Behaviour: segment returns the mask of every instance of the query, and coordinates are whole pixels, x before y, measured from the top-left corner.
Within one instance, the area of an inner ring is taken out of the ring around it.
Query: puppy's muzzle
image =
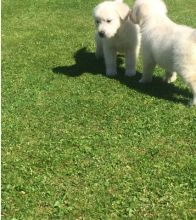
[[[100,31],[99,34],[100,37],[103,38],[105,37],[105,32],[104,31]]]

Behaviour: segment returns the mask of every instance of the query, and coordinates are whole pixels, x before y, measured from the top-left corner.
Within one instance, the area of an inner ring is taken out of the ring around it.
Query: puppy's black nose
[[[99,35],[101,38],[105,37],[105,32],[103,31],[101,31],[100,30]]]

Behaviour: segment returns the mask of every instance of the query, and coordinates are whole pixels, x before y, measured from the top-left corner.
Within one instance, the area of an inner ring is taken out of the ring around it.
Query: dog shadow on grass
[[[124,76],[124,69],[120,67],[118,70],[118,76],[112,78],[118,81],[122,84],[141,93],[147,94],[150,96],[156,97],[160,99],[163,99],[177,103],[187,104],[191,96],[191,94],[188,89],[179,88],[173,84],[164,83],[161,77],[153,76],[153,80],[152,83],[146,84],[141,84],[138,82],[142,75],[139,71],[134,77],[129,78]],[[106,77],[105,73],[105,69],[104,60],[97,60],[94,53],[90,52],[89,53],[85,47],[80,49],[74,54],[75,64],[70,66],[59,66],[52,69],[55,74],[62,74],[71,77],[77,77],[82,75],[83,73],[100,74]],[[124,62],[121,56],[118,56],[117,63],[118,61],[118,66]]]

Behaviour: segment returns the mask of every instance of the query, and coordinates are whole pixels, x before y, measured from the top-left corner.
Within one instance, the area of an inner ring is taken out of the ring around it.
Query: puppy
[[[138,34],[139,26],[132,23],[130,19],[130,10],[128,6],[121,0],[117,0],[113,1],[105,1],[97,5],[94,9],[93,13],[97,30],[96,35],[96,57],[99,58],[104,57],[105,61],[106,69],[106,76],[113,76],[117,74],[117,62],[116,60],[117,52],[124,52],[125,54],[126,66],[126,70],[125,75],[130,77],[136,75],[136,60],[139,48],[139,38]]]
[[[152,79],[152,75],[155,65],[157,64],[165,70],[165,81],[172,82],[176,80],[176,72],[188,83],[191,88],[193,92],[193,100],[191,103],[192,105],[196,105],[196,30],[187,26],[179,25],[171,21],[167,16],[167,10],[166,6],[162,0],[136,0],[131,15],[132,21],[140,26],[142,35],[142,43],[143,65],[143,76],[140,82],[143,83],[150,82]]]

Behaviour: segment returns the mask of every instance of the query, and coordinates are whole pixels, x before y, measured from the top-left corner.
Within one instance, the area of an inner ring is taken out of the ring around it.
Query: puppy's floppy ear
[[[145,5],[140,5],[142,6],[138,6],[134,7],[131,13],[131,16],[130,16],[133,23],[140,24],[144,21],[142,20],[145,20],[145,18],[149,13],[149,8]]]
[[[149,7],[148,7],[145,5],[141,5],[138,9],[136,15],[138,18],[142,18],[146,16],[150,13],[149,11]]]
[[[130,13],[130,9],[128,5],[124,4],[123,1],[117,0],[115,2],[115,7],[116,11],[119,15],[122,20],[123,20],[127,19]]]
[[[92,10],[92,14],[93,18],[95,18],[95,14],[96,14],[97,7],[96,7]]]

